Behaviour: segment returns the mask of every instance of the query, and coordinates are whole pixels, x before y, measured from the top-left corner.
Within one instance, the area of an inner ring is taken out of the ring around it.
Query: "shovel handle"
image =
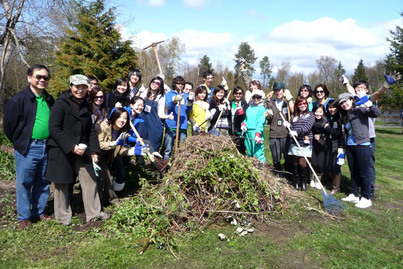
[[[144,146],[145,144],[143,140],[139,134],[131,121],[129,119],[129,123],[131,128],[135,134],[141,146]],[[151,162],[155,162],[154,156],[149,152],[147,152],[147,156],[150,158]]]

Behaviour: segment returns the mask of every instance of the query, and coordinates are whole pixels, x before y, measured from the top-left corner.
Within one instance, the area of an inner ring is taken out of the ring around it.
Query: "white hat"
[[[252,98],[254,95],[257,95],[261,97],[262,99],[264,96],[264,92],[261,90],[253,90],[252,92],[252,96],[251,94]]]

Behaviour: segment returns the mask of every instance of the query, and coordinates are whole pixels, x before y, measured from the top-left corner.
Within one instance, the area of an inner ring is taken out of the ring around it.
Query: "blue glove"
[[[396,83],[396,81],[394,77],[392,76],[394,75],[387,76],[385,73],[384,75],[385,81],[390,85],[392,85]]]
[[[137,141],[135,146],[134,149],[134,154],[137,155],[145,155],[149,152],[149,148],[148,145],[141,146],[140,143],[140,141]]]
[[[339,148],[338,150],[337,159],[337,164],[341,166],[341,165],[345,164],[345,156],[344,149]]]
[[[356,96],[356,100],[358,99],[358,101],[356,101],[356,104],[358,106],[364,104],[368,101],[369,101],[369,99],[368,95],[365,95],[360,98],[359,96]]]
[[[134,144],[137,142],[137,138],[133,136],[129,136],[126,140],[127,143]]]

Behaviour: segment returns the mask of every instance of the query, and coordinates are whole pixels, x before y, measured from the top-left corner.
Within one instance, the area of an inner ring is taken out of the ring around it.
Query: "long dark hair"
[[[225,95],[225,90],[223,86],[219,85],[215,87],[212,95],[212,99],[215,103],[217,106],[223,103],[224,96],[220,101],[217,97],[216,94],[220,91],[224,91],[224,95]]]
[[[338,105],[338,100],[333,99],[328,102],[326,106],[326,115],[328,119],[339,120],[340,116],[340,107]],[[337,112],[333,116],[329,111],[329,107],[333,107],[337,108]]]
[[[316,85],[314,90],[313,92],[315,96],[316,99],[319,99],[316,96],[317,90],[320,86],[323,90],[325,95],[324,99],[325,98],[329,97],[329,91],[327,87],[324,83],[320,83]]]
[[[117,91],[117,86],[126,85],[127,87],[128,82],[126,78],[125,77],[121,77],[115,81],[114,87],[111,93],[110,94],[108,102],[108,107],[109,109],[113,109],[114,108],[116,103],[118,102],[122,103],[123,106],[127,106],[128,105],[130,101],[129,96],[130,92],[128,88],[123,94],[122,94]]]
[[[91,105],[92,103],[92,110],[94,114],[98,109],[101,110],[105,109],[106,107],[106,94],[104,89],[98,86],[96,86],[89,92],[88,101]],[[102,92],[104,97],[104,101],[103,102],[99,108],[95,105],[94,101],[95,97],[98,93],[98,92]]]
[[[309,96],[307,97],[312,97],[312,89],[310,85],[305,84],[301,86],[298,91],[298,96],[301,96],[301,90],[305,88],[308,89],[309,93]]]
[[[164,86],[164,82],[163,78],[162,78],[158,76],[156,77],[154,77],[150,82],[148,88],[148,90],[145,100],[146,101],[150,98],[151,94],[151,85],[153,81],[157,80],[161,83],[158,90],[157,95],[160,94],[163,96],[164,96],[165,92]]]
[[[111,126],[113,126],[119,117],[124,113],[128,114],[127,115],[127,121],[123,128],[121,128],[120,132],[128,131],[130,127],[129,124],[130,119],[128,111],[126,109],[119,107],[117,108],[115,108],[115,109],[109,117],[109,121],[108,121]]]
[[[207,101],[208,94],[207,93],[207,89],[204,85],[200,85],[196,88],[195,95],[195,99],[199,97],[197,97],[200,93],[204,92],[206,93],[205,98],[201,101]]]
[[[136,76],[140,79],[138,81],[135,86],[134,84],[135,87],[141,83],[142,75],[141,71],[138,69],[134,69],[129,71],[127,79],[128,79],[128,88],[131,88],[129,87],[130,85],[129,83],[131,79],[131,76],[135,75]]]

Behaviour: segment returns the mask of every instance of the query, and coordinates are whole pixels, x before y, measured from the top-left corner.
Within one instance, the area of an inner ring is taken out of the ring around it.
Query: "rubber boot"
[[[332,189],[331,194],[332,195],[339,193],[340,191],[341,174],[340,173],[336,175],[334,175],[333,180],[333,185]]]
[[[309,171],[307,166],[303,167],[300,167],[300,181],[301,189],[302,191],[306,191],[307,189],[307,185],[308,173]]]
[[[279,161],[278,163],[274,163],[274,166],[275,170],[280,171],[281,171],[281,164]],[[279,178],[281,177],[281,173],[279,172],[274,172],[276,173],[276,177]]]
[[[292,181],[293,181],[293,185],[296,190],[299,190],[300,175],[299,174],[299,166],[297,165],[293,165],[293,172],[292,170],[293,174]]]

